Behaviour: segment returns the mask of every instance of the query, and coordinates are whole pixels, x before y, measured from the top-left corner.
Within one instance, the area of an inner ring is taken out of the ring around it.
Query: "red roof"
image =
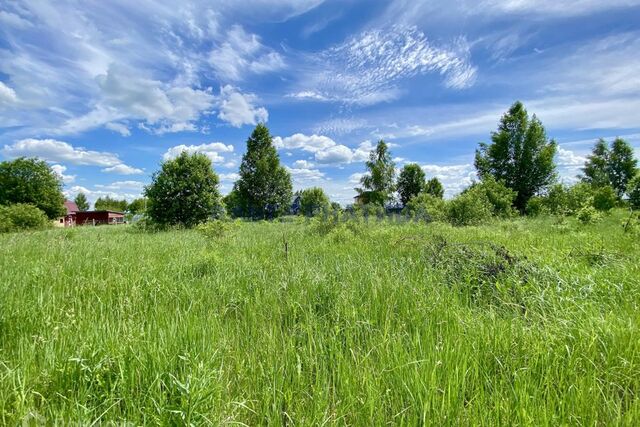
[[[67,215],[69,215],[73,213],[80,211],[79,210],[75,202],[67,200],[65,200],[64,205],[66,209],[67,213]]]

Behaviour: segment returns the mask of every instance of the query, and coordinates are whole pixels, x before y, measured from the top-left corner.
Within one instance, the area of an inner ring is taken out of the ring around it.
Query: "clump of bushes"
[[[16,203],[8,206],[0,206],[0,232],[11,232],[25,230],[35,230],[47,228],[51,226],[51,222],[42,210],[31,204]]]
[[[588,224],[593,224],[598,222],[602,217],[601,213],[596,210],[591,204],[587,204],[578,211],[576,216],[579,221],[583,224],[587,225]]]
[[[413,218],[429,221],[442,221],[446,219],[446,203],[443,199],[428,193],[423,192],[411,199],[404,208],[403,213]]]
[[[232,221],[228,221],[216,219],[217,220],[211,220],[200,224],[195,227],[197,231],[206,237],[212,239],[219,239],[224,237],[228,235],[232,232],[237,228],[236,222]]]
[[[461,194],[447,203],[446,218],[448,222],[455,226],[460,226],[477,225],[491,217],[492,210],[492,206],[486,195],[479,191],[468,191]]]

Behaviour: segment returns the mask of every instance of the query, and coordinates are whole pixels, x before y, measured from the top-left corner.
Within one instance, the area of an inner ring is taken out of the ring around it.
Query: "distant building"
[[[102,210],[100,211],[92,211],[76,212],[75,219],[75,223],[78,225],[116,225],[125,223],[125,214],[122,212],[106,210]]]
[[[76,220],[75,215],[79,210],[75,202],[67,200],[65,200],[64,205],[66,212],[65,216],[61,217],[54,221],[54,225],[60,227],[70,227],[76,225]]]

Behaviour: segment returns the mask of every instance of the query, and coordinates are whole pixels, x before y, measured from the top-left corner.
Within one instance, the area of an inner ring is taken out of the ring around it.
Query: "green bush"
[[[229,234],[236,228],[237,224],[231,221],[217,220],[211,220],[204,223],[202,223],[196,226],[196,230],[202,234],[206,237],[212,239],[219,239]]]
[[[476,225],[490,218],[493,206],[489,201],[487,197],[483,192],[475,191],[466,191],[447,203],[447,219],[452,225],[459,226]]]
[[[465,192],[473,192],[485,195],[491,206],[492,215],[500,217],[509,217],[514,215],[515,211],[513,208],[513,204],[516,197],[516,192],[506,187],[503,183],[488,175],[479,183],[474,183],[472,186],[465,190]]]
[[[526,215],[531,216],[537,216],[541,214],[544,210],[544,198],[539,196],[533,196],[528,202],[525,211]]]
[[[329,199],[324,190],[318,187],[311,187],[300,192],[300,214],[307,216],[313,216],[321,213],[329,209],[330,205]]]
[[[593,206],[596,210],[604,212],[608,211],[615,207],[617,203],[617,196],[614,189],[610,186],[605,186],[598,188],[593,191]]]
[[[592,203],[588,203],[580,209],[577,213],[577,219],[583,224],[593,224],[599,221],[603,216],[593,207]]]
[[[422,193],[410,199],[403,211],[403,213],[417,219],[424,219],[428,221],[442,221],[446,219],[446,203],[443,199],[428,193]]]
[[[630,180],[627,186],[627,193],[629,198],[629,202],[630,206],[634,209],[640,209],[640,172],[634,178]]]
[[[9,206],[0,206],[0,232],[8,232],[24,230],[34,230],[47,228],[51,226],[51,223],[44,212],[35,206],[30,204],[17,203]]]

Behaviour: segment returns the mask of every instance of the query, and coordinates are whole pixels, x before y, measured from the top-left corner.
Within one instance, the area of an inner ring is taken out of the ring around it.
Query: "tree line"
[[[608,144],[602,139],[597,141],[582,170],[579,182],[572,186],[559,184],[555,159],[558,144],[549,138],[542,123],[534,114],[531,118],[521,102],[515,102],[501,118],[497,130],[491,133],[491,142],[478,144],[474,164],[479,179],[451,200],[444,200],[444,187],[437,177],[427,180],[423,169],[416,163],[405,164],[398,174],[388,145],[381,139],[369,155],[352,209],[383,209],[390,206],[412,215],[422,215],[431,220],[446,220],[457,225],[472,224],[490,216],[535,215],[544,212],[592,217],[595,211],[606,211],[617,205],[627,204],[634,209],[640,208],[640,175],[632,147],[620,137]],[[163,162],[144,191],[144,196],[131,202],[105,197],[98,198],[94,204],[95,210],[115,210],[135,214],[144,212],[149,220],[161,226],[176,225],[190,227],[213,218],[226,216],[260,219],[270,219],[293,212],[311,216],[321,211],[341,209],[337,203],[332,203],[322,188],[314,187],[293,193],[291,175],[281,163],[269,130],[264,124],[258,124],[248,139],[239,172],[239,178],[228,195],[222,197],[218,189],[219,180],[208,157],[199,153],[190,154],[183,152],[177,158]],[[32,217],[35,223],[65,215],[61,180],[44,161],[32,157],[0,162],[0,223],[25,222],[19,218]],[[89,209],[85,194],[78,194],[75,201],[81,211]]]

